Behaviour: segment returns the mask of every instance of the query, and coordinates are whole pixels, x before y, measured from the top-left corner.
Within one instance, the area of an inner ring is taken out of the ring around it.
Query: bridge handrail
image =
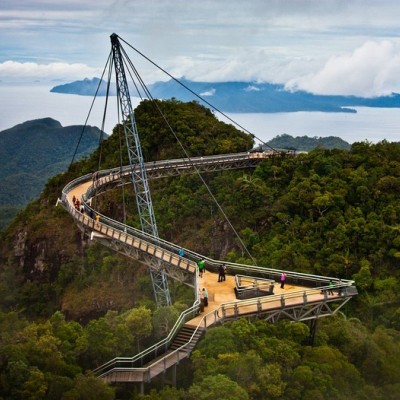
[[[337,283],[331,286],[324,286],[316,288],[298,290],[283,294],[278,294],[243,300],[239,302],[235,301],[228,302],[221,304],[222,309],[235,308],[241,308],[250,306],[256,304],[263,304],[275,302],[278,300],[287,300],[300,297],[304,298],[304,296],[319,294],[327,294],[329,290],[335,290],[342,293],[341,295],[345,296],[352,295],[351,291],[348,292],[348,285],[339,283]]]
[[[178,166],[209,164],[213,164],[217,161],[223,162],[229,160],[252,159],[259,159],[269,158],[263,153],[247,153],[231,153],[219,155],[214,155],[201,157],[183,158],[166,160],[147,162],[145,164],[146,171],[150,171],[156,169],[174,168]],[[130,173],[131,168],[128,164],[119,168],[112,168],[98,171],[97,176],[99,178],[120,173],[122,172],[121,176]],[[92,177],[92,173],[84,176]]]
[[[89,174],[84,175],[74,179],[74,180],[71,181],[63,188],[62,193],[62,200],[64,204],[67,203],[67,194],[75,187],[79,185],[77,184],[81,184],[90,180],[91,179],[93,174],[89,173]]]

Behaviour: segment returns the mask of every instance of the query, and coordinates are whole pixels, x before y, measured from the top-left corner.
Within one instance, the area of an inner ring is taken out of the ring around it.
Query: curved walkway
[[[122,169],[113,169],[83,176],[71,182],[63,189],[61,202],[82,230],[92,238],[130,257],[138,260],[151,267],[162,265],[169,277],[180,280],[194,287],[194,303],[180,317],[168,337],[141,353],[133,357],[118,357],[98,368],[95,372],[109,382],[146,382],[189,355],[204,330],[211,326],[226,320],[243,316],[261,317],[273,322],[281,318],[288,318],[294,321],[304,321],[334,314],[357,293],[352,281],[286,271],[287,282],[283,290],[275,283],[272,295],[241,300],[236,298],[235,289],[237,282],[235,278],[240,274],[276,282],[284,271],[256,266],[227,263],[228,273],[226,282],[218,282],[217,273],[221,261],[205,258],[207,271],[202,278],[198,277],[197,261],[205,257],[185,248],[185,257],[178,256],[179,246],[130,227],[101,215],[99,222],[95,217],[97,213],[91,206],[92,198],[96,195],[128,182],[130,175],[130,168],[126,167]],[[263,153],[241,153],[218,156],[202,157],[190,160],[185,159],[146,163],[149,179],[164,176],[172,176],[180,173],[209,172],[226,169],[254,167],[267,156]],[[199,290],[205,286],[209,294],[209,306],[199,315]],[[182,345],[176,340],[184,327],[190,332]],[[74,197],[80,200],[84,207],[84,213],[76,209],[73,203]],[[329,296],[327,290],[330,278],[334,281],[334,292]]]

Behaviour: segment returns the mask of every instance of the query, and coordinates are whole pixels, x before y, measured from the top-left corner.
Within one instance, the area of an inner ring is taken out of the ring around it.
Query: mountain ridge
[[[400,96],[397,92],[387,96],[371,98],[366,98],[354,96],[326,95],[317,95],[303,91],[287,91],[282,84],[247,82],[197,82],[184,79],[180,80],[181,85],[172,79],[165,82],[161,80],[147,86],[153,97],[164,100],[174,98],[181,101],[191,101],[195,100],[206,106],[211,106],[225,112],[264,113],[310,111],[356,113],[355,107],[375,107],[400,108]],[[50,92],[88,96],[94,96],[97,90],[97,96],[103,96],[107,94],[107,83],[95,77],[53,87]],[[115,89],[111,88],[109,94],[115,96]],[[131,95],[137,90],[131,87]]]
[[[66,170],[73,157],[74,150],[79,142],[75,157],[78,160],[92,153],[98,146],[101,131],[96,127],[86,126],[85,133],[81,138],[83,126],[77,125],[63,127],[60,122],[50,118],[42,118],[25,122],[0,132],[0,157],[2,161],[2,167],[0,171],[0,177],[2,184],[0,191],[0,203],[1,211],[0,228],[12,220],[8,217],[10,208],[15,212],[16,208],[24,206],[39,195],[49,178]]]

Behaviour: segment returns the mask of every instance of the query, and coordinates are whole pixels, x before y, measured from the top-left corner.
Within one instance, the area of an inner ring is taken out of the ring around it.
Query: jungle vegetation
[[[172,399],[318,399],[394,400],[400,398],[400,299],[399,295],[400,225],[400,145],[396,143],[354,143],[349,150],[319,148],[296,157],[267,159],[253,170],[224,171],[203,176],[253,256],[261,266],[354,279],[359,293],[337,316],[319,320],[315,345],[308,344],[308,324],[283,322],[273,325],[262,320],[252,322],[242,319],[208,330],[188,362],[179,369],[179,387],[163,387],[155,381],[142,396],[134,386],[108,386],[88,372],[116,356],[130,356],[150,345],[166,334],[181,311],[194,300],[190,289],[171,282],[173,306],[155,309],[150,280],[145,267],[84,238],[67,213],[54,205],[64,186],[75,177],[98,170],[101,157],[101,169],[120,165],[120,127],[116,126],[113,134],[87,159],[73,164],[68,171],[49,180],[43,193],[20,213],[0,238],[0,399]],[[243,263],[250,263],[198,177],[189,175],[152,181],[151,189],[160,236],[213,258]],[[159,102],[177,136],[192,156],[245,151],[253,147],[251,137],[217,120],[209,110],[197,104],[172,100]],[[182,157],[181,150],[148,101],[138,105],[135,114],[146,160]],[[121,193],[113,192],[100,199],[102,211],[117,219],[122,218]],[[137,224],[133,194],[125,193],[130,224]]]

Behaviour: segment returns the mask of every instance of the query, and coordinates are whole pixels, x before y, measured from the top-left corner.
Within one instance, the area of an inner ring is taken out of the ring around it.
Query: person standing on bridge
[[[203,275],[204,272],[205,274],[205,259],[202,259],[198,262],[199,276],[201,279]]]
[[[281,285],[280,287],[283,289],[286,281],[286,275],[287,277],[286,273],[282,272],[280,279]]]
[[[221,282],[226,280],[226,268],[225,264],[221,264],[219,268],[219,273],[218,282]]]
[[[333,280],[330,280],[329,283],[328,295],[334,295],[334,294],[333,290],[334,286]]]
[[[202,290],[200,288],[198,293],[199,295],[200,304],[199,302],[199,313],[205,312],[204,311],[204,306],[205,308],[204,301],[204,294]]]
[[[204,306],[207,307],[208,305],[208,290],[207,292],[206,288],[203,288],[202,290],[203,294],[203,298]]]

